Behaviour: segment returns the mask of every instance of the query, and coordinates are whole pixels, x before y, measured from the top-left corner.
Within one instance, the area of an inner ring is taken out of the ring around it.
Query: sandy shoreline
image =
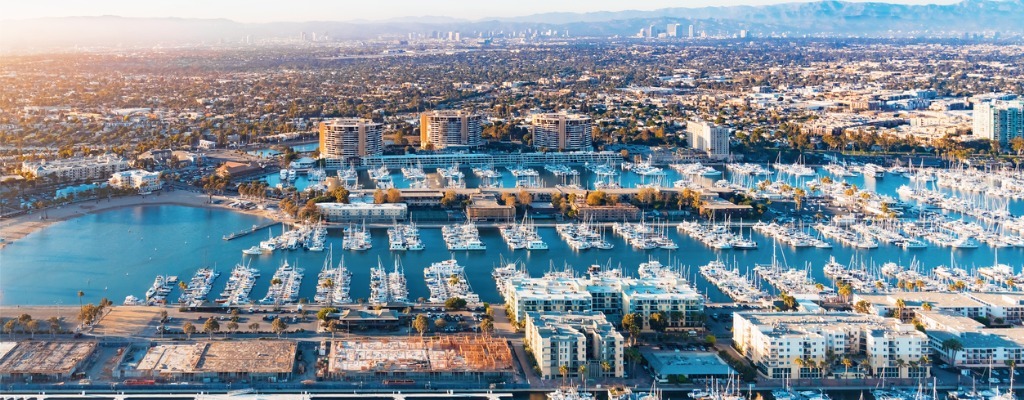
[[[278,216],[274,212],[256,209],[246,210],[228,207],[228,204],[234,199],[215,195],[214,199],[222,200],[219,204],[211,204],[206,194],[180,190],[176,190],[157,194],[129,196],[110,199],[91,200],[48,209],[44,211],[38,210],[32,213],[8,219],[0,220],[0,238],[4,239],[0,244],[0,249],[28,235],[58,222],[91,214],[121,208],[143,205],[177,205],[202,208],[217,209],[222,209],[279,220]],[[40,218],[45,215],[45,219]]]

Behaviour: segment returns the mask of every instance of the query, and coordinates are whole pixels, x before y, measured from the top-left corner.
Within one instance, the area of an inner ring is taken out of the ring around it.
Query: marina
[[[348,304],[353,302],[350,293],[352,274],[345,264],[343,255],[337,266],[333,266],[333,252],[329,252],[324,261],[323,267],[318,275],[316,289],[313,299],[314,303],[323,306],[333,306],[337,304]]]
[[[208,295],[212,289],[213,283],[221,274],[209,268],[199,268],[187,283],[182,282],[181,290],[182,292],[178,300],[178,304],[192,307],[199,306],[206,302]]]
[[[237,264],[232,271],[224,288],[220,295],[215,301],[218,304],[229,306],[235,306],[250,305],[252,301],[249,296],[255,284],[256,279],[260,277],[260,273],[259,269],[253,268],[248,265]]]
[[[424,278],[430,293],[428,300],[431,303],[442,303],[451,298],[460,298],[471,304],[481,303],[478,295],[472,291],[466,277],[464,267],[458,264],[455,258],[433,263],[424,269]]]
[[[420,251],[426,249],[420,237],[420,232],[415,224],[401,224],[395,223],[393,226],[387,229],[387,233],[389,242],[389,250],[394,251]]]
[[[468,250],[481,251],[487,249],[486,245],[480,240],[480,233],[476,225],[471,222],[454,225],[447,225],[442,227],[442,234],[448,250],[453,251]]]
[[[285,261],[275,272],[271,280],[266,296],[259,301],[260,304],[278,306],[284,304],[293,304],[297,302],[299,297],[299,291],[303,276],[304,270],[301,268],[294,267]]]
[[[757,287],[755,285],[751,279],[741,273],[738,268],[729,268],[722,262],[717,259],[699,268],[702,276],[737,303],[754,304],[763,304],[770,300],[770,295]]]
[[[529,220],[525,219],[521,222],[517,222],[499,225],[498,230],[503,239],[510,249],[515,250],[525,249],[530,250],[547,250],[548,246],[539,235],[535,226]]]

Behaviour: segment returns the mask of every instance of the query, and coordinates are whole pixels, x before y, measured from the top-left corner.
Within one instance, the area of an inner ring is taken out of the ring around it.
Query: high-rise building
[[[381,124],[368,119],[354,118],[337,118],[321,122],[319,128],[319,148],[321,157],[327,160],[327,168],[337,168],[342,166],[347,162],[367,156],[382,155],[383,130]]]
[[[650,25],[647,30],[648,36],[652,38],[657,36],[657,29],[655,25]]]
[[[739,36],[742,40],[743,39],[747,38],[748,34],[748,31],[746,30],[741,30],[739,34]]]
[[[973,120],[973,136],[997,141],[1002,145],[1007,145],[1009,141],[1017,137],[1024,137],[1024,101],[996,101],[989,103],[983,103],[975,105]]]
[[[462,110],[439,110],[422,113],[420,120],[420,127],[421,147],[426,148],[428,144],[434,149],[439,150],[454,147],[475,147],[482,144],[481,133],[482,115]]]
[[[678,37],[680,34],[680,24],[676,23],[669,23],[666,30],[669,37]]]
[[[687,131],[691,148],[706,151],[710,158],[723,159],[729,157],[729,129],[725,127],[715,125],[705,121],[689,121],[687,124]]]
[[[545,148],[555,150],[586,150],[592,147],[591,119],[587,115],[559,113],[546,113],[534,115],[532,119],[533,129],[533,147],[538,148]]]
[[[688,28],[688,37],[690,38],[694,38],[695,36],[695,28],[693,24],[690,24]]]

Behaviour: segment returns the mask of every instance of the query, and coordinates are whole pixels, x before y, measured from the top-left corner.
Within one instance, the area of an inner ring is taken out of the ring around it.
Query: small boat
[[[246,249],[242,250],[242,253],[246,255],[260,255],[263,253],[263,249],[261,246],[257,245]]]

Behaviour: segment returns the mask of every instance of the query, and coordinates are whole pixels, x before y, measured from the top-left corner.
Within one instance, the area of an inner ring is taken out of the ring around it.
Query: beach
[[[233,198],[222,196],[213,196],[215,203],[210,203],[210,197],[203,193],[181,190],[175,190],[149,194],[83,201],[49,208],[44,210],[35,210],[31,213],[0,221],[0,236],[3,240],[0,244],[0,249],[32,233],[59,222],[89,214],[127,207],[132,207],[142,205],[178,205],[203,208],[218,208],[277,220],[281,218],[276,212],[258,209],[246,210],[229,206]]]

